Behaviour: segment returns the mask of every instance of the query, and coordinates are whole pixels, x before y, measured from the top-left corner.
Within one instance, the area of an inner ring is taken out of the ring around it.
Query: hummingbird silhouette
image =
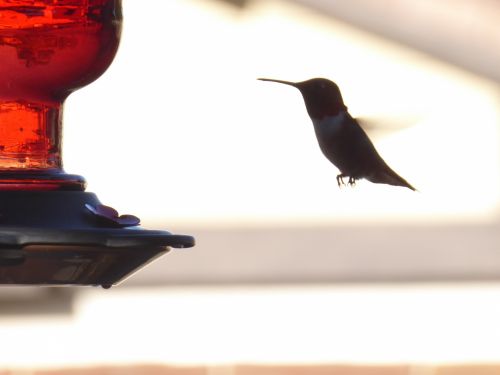
[[[355,118],[351,117],[344,103],[338,86],[333,82],[324,78],[315,78],[301,82],[292,82],[263,78],[258,79],[262,81],[275,82],[292,86],[298,89],[302,95],[309,115],[313,123],[319,146],[325,157],[339,169],[340,173],[336,177],[339,187],[345,184],[343,179],[347,177],[349,185],[354,186],[356,181],[363,178],[371,182],[405,187],[414,191],[417,190],[389,167],[376,150],[372,142]]]

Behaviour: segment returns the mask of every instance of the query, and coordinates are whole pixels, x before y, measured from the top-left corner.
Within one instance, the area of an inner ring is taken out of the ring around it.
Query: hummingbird
[[[376,150],[373,144],[356,119],[350,115],[345,105],[339,88],[336,83],[324,78],[315,78],[300,82],[291,82],[273,79],[258,78],[262,81],[276,82],[297,88],[303,97],[307,111],[312,121],[319,146],[325,157],[339,169],[340,173],[336,178],[339,187],[345,185],[344,178],[348,178],[348,185],[354,186],[356,181],[363,178],[371,182],[405,187],[415,191],[416,189],[389,167]]]

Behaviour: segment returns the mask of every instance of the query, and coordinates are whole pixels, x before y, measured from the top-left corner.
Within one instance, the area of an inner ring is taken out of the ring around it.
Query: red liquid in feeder
[[[62,116],[62,106],[65,99],[71,92],[88,84],[98,78],[112,62],[117,50],[121,28],[121,0],[0,0],[0,189],[18,188],[39,189],[83,189],[83,180],[75,181],[73,176],[65,175],[62,169],[61,146]]]

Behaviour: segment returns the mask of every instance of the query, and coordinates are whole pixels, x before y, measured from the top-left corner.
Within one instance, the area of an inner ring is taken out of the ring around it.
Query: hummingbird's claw
[[[342,174],[340,174],[336,176],[336,178],[339,188],[342,188],[340,187],[345,186],[345,184],[343,180],[343,177],[346,177]]]
[[[351,185],[349,186],[354,187],[356,184],[356,179],[354,177],[350,176],[348,181],[348,185]]]

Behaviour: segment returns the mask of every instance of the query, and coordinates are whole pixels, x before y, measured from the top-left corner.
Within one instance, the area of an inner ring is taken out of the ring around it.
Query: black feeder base
[[[120,282],[156,258],[166,253],[172,248],[194,247],[194,238],[186,235],[175,235],[166,231],[141,229],[138,225],[139,221],[136,217],[129,215],[120,216],[111,208],[101,205],[95,194],[75,191],[34,192],[26,191],[0,191],[0,284],[35,285],[100,285],[107,288]]]

